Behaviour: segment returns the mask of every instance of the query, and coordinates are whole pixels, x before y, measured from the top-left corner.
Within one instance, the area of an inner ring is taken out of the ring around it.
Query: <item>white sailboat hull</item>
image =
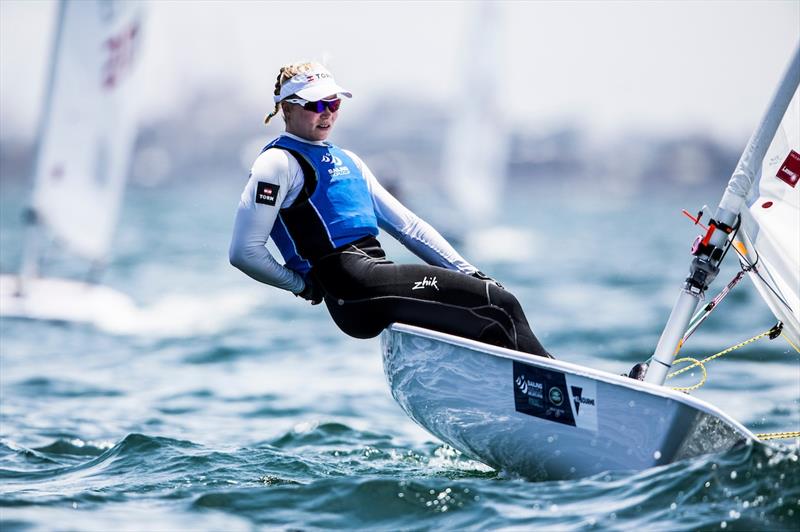
[[[394,324],[383,332],[382,345],[384,368],[394,398],[411,418],[430,433],[463,453],[495,468],[531,478],[563,479],[584,477],[603,472],[641,470],[704,454],[722,451],[754,436],[746,428],[711,405],[683,393],[565,362],[538,357],[408,325]]]
[[[137,309],[134,302],[126,295],[106,286],[86,283],[62,278],[32,278],[25,281],[24,291],[19,295],[19,277],[15,275],[0,275],[0,318],[21,318],[53,321],[95,323],[111,314],[132,313]]]

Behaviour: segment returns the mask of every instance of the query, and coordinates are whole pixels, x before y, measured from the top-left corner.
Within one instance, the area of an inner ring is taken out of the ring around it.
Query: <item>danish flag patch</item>
[[[280,186],[271,183],[263,182],[258,182],[255,201],[260,204],[264,204],[272,206],[276,204],[277,197]]]

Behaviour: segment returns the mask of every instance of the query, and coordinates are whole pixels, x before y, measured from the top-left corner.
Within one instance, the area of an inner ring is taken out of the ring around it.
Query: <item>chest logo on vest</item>
[[[338,157],[330,153],[325,153],[322,157],[321,162],[328,165],[332,165],[333,167],[327,169],[328,173],[333,177],[341,176],[350,174],[350,169],[346,166],[343,165],[343,161]]]
[[[432,287],[439,291],[437,283],[437,279],[434,275],[430,280],[426,275],[421,281],[417,281],[412,288],[412,290],[416,290],[423,289],[428,287]]]
[[[257,186],[255,203],[275,206],[280,186],[270,183],[259,181]]]

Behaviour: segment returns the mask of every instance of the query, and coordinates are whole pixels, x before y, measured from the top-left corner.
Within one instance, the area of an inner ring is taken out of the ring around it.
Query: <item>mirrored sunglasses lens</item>
[[[307,102],[303,104],[303,108],[308,111],[318,113],[322,113],[327,107],[331,112],[335,112],[339,109],[341,102],[340,98],[335,100],[321,100],[313,102]]]
[[[311,112],[320,113],[324,110],[324,105],[322,101],[318,101],[314,102],[308,102],[303,105],[304,109],[305,109]]]

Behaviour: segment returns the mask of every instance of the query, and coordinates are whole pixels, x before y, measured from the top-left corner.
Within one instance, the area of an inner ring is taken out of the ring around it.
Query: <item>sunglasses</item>
[[[341,104],[341,99],[310,101],[299,98],[289,98],[284,101],[301,105],[305,110],[316,113],[322,113],[326,108],[332,112],[337,112]]]

